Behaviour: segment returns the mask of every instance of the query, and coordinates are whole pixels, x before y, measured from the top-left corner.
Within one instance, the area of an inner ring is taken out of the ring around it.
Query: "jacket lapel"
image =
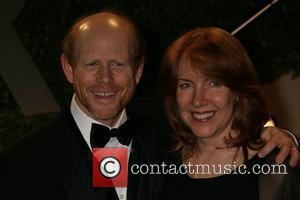
[[[59,151],[56,150],[52,151],[53,155],[51,157],[53,158],[51,163],[52,165],[51,167],[53,174],[61,185],[65,194],[68,198],[66,199],[82,199],[86,200],[107,199],[117,199],[114,197],[117,197],[114,191],[109,188],[92,188],[92,154],[88,146],[84,140],[73,118],[68,111],[61,120],[61,126],[60,128],[61,132],[53,134],[57,134],[58,139],[54,149],[59,149]]]

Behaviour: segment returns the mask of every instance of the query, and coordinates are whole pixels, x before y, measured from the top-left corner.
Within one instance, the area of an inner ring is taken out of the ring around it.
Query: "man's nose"
[[[104,84],[110,83],[113,79],[113,74],[111,70],[108,66],[104,66],[100,68],[99,68],[97,72],[97,76],[96,81],[100,83],[106,83]]]

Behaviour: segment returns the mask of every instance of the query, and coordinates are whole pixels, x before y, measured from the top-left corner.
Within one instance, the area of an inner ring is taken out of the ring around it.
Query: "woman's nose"
[[[193,104],[195,107],[199,107],[199,106],[207,104],[207,102],[208,102],[206,93],[205,88],[201,88],[203,87],[199,88],[196,88],[195,92],[194,93],[193,100]]]

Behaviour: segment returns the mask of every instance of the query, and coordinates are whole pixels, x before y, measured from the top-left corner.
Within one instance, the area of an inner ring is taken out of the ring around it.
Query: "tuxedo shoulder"
[[[143,148],[148,149],[148,151],[155,152],[166,152],[169,146],[170,139],[169,138],[170,131],[168,126],[166,122],[163,120],[159,120],[150,116],[138,116],[140,117],[135,116],[133,120],[135,129],[136,129],[136,136],[139,140],[143,146]]]
[[[163,118],[164,116],[163,102],[160,98],[150,97],[135,97],[129,104],[127,107],[127,108],[129,115],[142,116],[146,117],[159,118]]]
[[[165,118],[159,118],[151,116],[134,116],[133,118],[132,116],[132,120],[134,124],[134,125],[138,130],[139,134],[148,136],[149,137],[164,137],[168,135],[170,131],[170,129],[167,122]]]

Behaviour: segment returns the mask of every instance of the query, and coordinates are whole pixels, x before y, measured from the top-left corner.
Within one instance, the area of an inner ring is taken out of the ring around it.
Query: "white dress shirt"
[[[70,109],[72,115],[83,137],[92,152],[92,148],[90,142],[90,133],[92,125],[92,123],[94,123],[102,125],[108,127],[109,129],[116,128],[120,127],[123,123],[127,121],[128,118],[126,112],[125,107],[123,110],[120,116],[120,117],[116,123],[113,127],[110,127],[99,122],[93,119],[83,112],[78,105],[75,99],[75,94],[74,94],[71,102]],[[128,152],[130,152],[132,143],[132,140],[129,146],[123,145],[120,143],[116,137],[112,137],[109,141],[105,146],[106,147],[123,147],[128,149]],[[127,188],[125,187],[115,187],[118,197],[121,200],[126,200],[127,198]],[[131,153],[128,153],[128,157],[129,155]]]

